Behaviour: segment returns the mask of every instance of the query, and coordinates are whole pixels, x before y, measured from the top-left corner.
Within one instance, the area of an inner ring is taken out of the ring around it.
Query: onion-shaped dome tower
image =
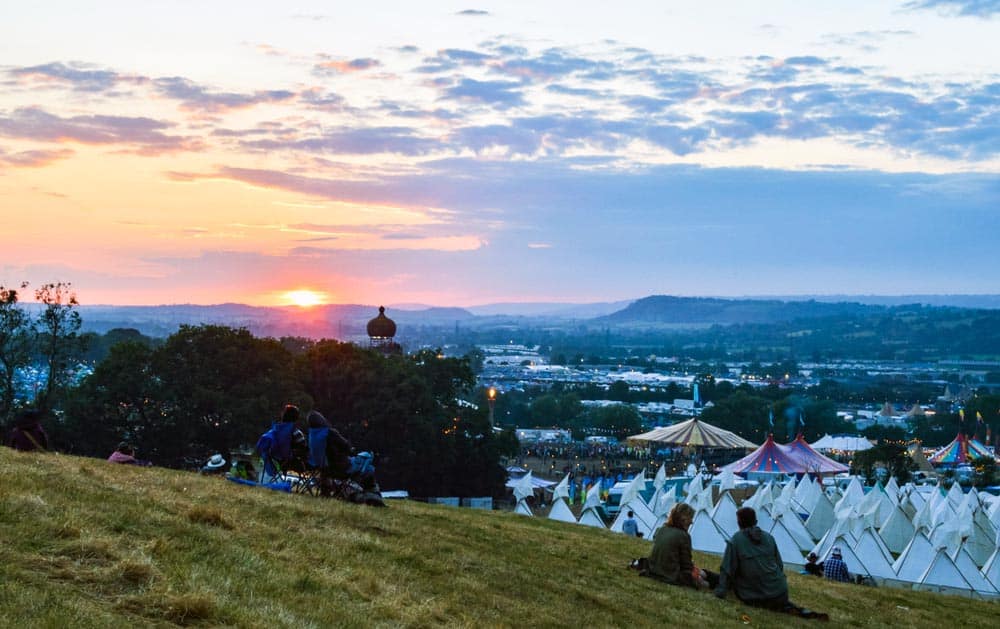
[[[379,315],[370,320],[367,325],[367,331],[370,341],[370,347],[378,350],[385,354],[393,354],[401,352],[401,347],[393,341],[397,328],[396,323],[391,319],[385,316],[385,306],[379,306]]]

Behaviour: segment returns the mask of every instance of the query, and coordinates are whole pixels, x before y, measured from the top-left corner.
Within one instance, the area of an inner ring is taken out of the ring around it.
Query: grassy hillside
[[[745,607],[732,598],[722,602],[707,594],[670,587],[639,577],[624,567],[631,557],[647,554],[649,543],[597,530],[508,514],[402,502],[380,509],[266,491],[181,472],[110,465],[102,461],[58,455],[22,454],[0,447],[0,627],[86,627],[190,625],[256,627],[480,626],[681,626],[744,627],[744,613],[752,626],[801,626],[805,621]],[[829,613],[837,626],[902,626],[925,627],[985,625],[1000,609],[996,604],[907,591],[835,584],[790,574],[793,601]],[[696,562],[716,568],[718,558],[696,555]]]

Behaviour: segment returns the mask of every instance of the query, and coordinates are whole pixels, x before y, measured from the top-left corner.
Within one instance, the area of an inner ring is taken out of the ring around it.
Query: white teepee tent
[[[935,555],[935,550],[929,539],[921,532],[917,532],[894,562],[893,569],[898,580],[914,583],[918,583]]]
[[[728,538],[719,528],[706,511],[698,511],[689,529],[689,533],[691,537],[692,549],[703,552],[719,554],[724,553],[726,544]]]
[[[553,520],[570,523],[576,523],[576,519],[569,507],[566,503],[564,498],[558,496],[553,503],[549,513],[548,518]]]

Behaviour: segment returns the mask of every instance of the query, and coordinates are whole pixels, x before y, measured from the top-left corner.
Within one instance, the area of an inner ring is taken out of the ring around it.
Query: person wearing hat
[[[850,582],[851,578],[845,562],[843,561],[841,548],[838,546],[833,546],[831,553],[824,563],[823,572],[823,576],[827,579],[840,582]]]
[[[208,475],[216,475],[223,474],[225,471],[226,461],[222,454],[216,453],[210,457],[207,463],[201,468],[200,473]]]

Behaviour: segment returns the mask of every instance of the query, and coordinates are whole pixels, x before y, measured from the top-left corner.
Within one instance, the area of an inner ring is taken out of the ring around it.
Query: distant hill
[[[505,316],[587,319],[610,314],[628,306],[633,300],[623,300],[625,301],[586,303],[536,302],[509,302],[488,304],[468,307],[467,310],[477,316]]]
[[[992,294],[912,294],[908,295],[834,295],[764,296],[746,297],[740,299],[775,299],[785,301],[800,301],[811,300],[824,303],[839,302],[853,302],[870,305],[895,306],[917,304],[931,306],[977,309],[1000,309],[1000,295]]]
[[[721,324],[765,324],[812,318],[836,316],[864,316],[884,311],[885,307],[849,302],[825,303],[812,300],[794,301],[684,297],[657,295],[637,300],[622,310],[594,320],[595,323],[616,324],[664,324],[669,325],[700,324],[704,325]]]
[[[452,328],[458,325],[465,329],[514,328],[523,326],[567,330],[581,326],[605,326],[629,328],[694,329],[717,325],[761,325],[835,317],[868,317],[892,312],[909,304],[918,309],[932,305],[938,309],[961,308],[960,304],[978,304],[984,312],[1000,310],[1000,295],[846,296],[840,302],[833,296],[770,298],[733,298],[654,295],[635,300],[573,304],[560,302],[498,303],[461,308],[409,305],[405,308],[387,308],[387,315],[401,326],[400,332]],[[298,336],[347,340],[364,336],[366,323],[378,314],[378,305],[335,304],[305,308],[292,306],[262,307],[228,303],[216,305],[190,305],[125,306],[87,305],[79,307],[85,331],[103,333],[115,328],[134,328],[149,336],[164,337],[176,331],[180,325],[215,324],[246,328],[257,336]],[[37,312],[39,304],[27,303],[27,308]]]
[[[258,307],[239,304],[212,305],[108,306],[79,306],[84,330],[102,333],[115,328],[134,328],[149,336],[164,337],[173,333],[182,325],[212,324],[246,328],[257,336],[302,336],[316,338],[346,338],[365,334],[366,323],[378,314],[378,307],[373,305],[341,304],[302,308],[294,306],[276,307]],[[422,310],[387,310],[387,315],[399,324],[410,326],[446,326],[474,317],[471,313],[460,308],[432,308]]]

